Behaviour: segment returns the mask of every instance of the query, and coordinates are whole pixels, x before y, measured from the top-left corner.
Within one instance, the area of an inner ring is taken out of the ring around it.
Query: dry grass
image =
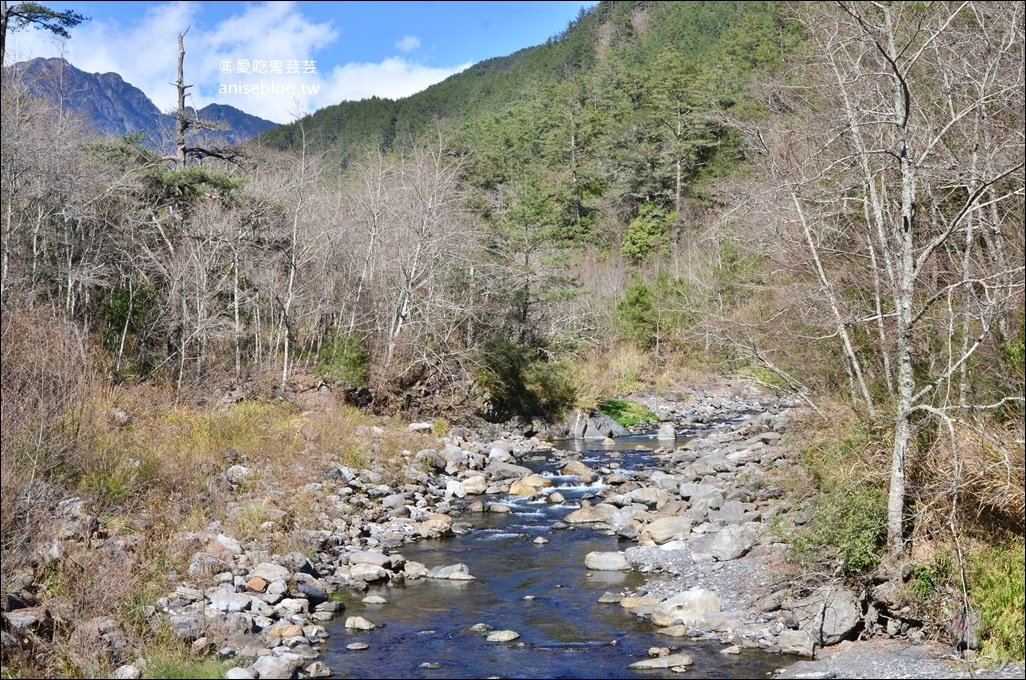
[[[214,523],[237,539],[276,552],[304,549],[302,530],[323,528],[322,521],[337,519],[338,510],[323,503],[305,485],[322,479],[324,469],[333,463],[374,470],[387,482],[397,482],[407,461],[402,452],[438,446],[435,436],[408,432],[405,422],[374,420],[358,410],[327,401],[305,411],[296,403],[271,399],[210,406],[180,403],[169,389],[151,385],[110,385],[87,359],[103,352],[83,345],[73,325],[36,312],[20,312],[2,319],[2,592],[17,592],[16,576],[29,571],[41,604],[68,615],[28,656],[5,659],[4,673],[32,677],[103,676],[114,668],[101,645],[88,644],[80,624],[94,616],[114,616],[141,655],[178,658],[180,642],[152,630],[141,612],[172,587],[168,573],[184,573],[195,544],[181,540],[186,531],[208,531]],[[74,495],[88,500],[88,511],[99,517],[102,543],[68,541],[57,560],[43,558],[37,550],[51,535],[56,503]],[[224,473],[230,465],[243,465],[250,471],[241,485],[229,485]]]

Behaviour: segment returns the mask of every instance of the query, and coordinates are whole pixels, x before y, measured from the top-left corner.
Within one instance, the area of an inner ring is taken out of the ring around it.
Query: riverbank
[[[342,620],[349,631],[385,624],[347,613],[338,596],[386,584],[402,584],[423,579],[460,583],[478,577],[459,564],[423,564],[402,557],[404,545],[472,531],[475,515],[509,511],[498,499],[511,496],[564,509],[563,526],[615,535],[618,550],[587,555],[579,570],[632,571],[646,575],[645,584],[604,594],[599,606],[619,607],[647,621],[667,640],[666,650],[695,639],[721,643],[728,654],[748,647],[780,654],[782,668],[803,657],[815,667],[796,666],[803,677],[903,677],[904,668],[917,668],[916,677],[961,677],[965,664],[953,664],[920,631],[893,624],[896,642],[889,646],[851,640],[866,637],[866,614],[872,606],[878,630],[897,617],[880,603],[838,582],[809,587],[785,563],[785,526],[801,520],[801,511],[775,480],[793,473],[795,451],[787,446],[787,433],[800,407],[741,381],[641,400],[662,419],[664,440],[645,439],[645,465],[633,464],[631,454],[598,437],[579,449],[605,451],[596,462],[585,463],[576,447],[555,448],[529,422],[517,431],[495,427],[445,429],[443,423],[410,423],[403,434],[363,424],[354,433],[372,450],[418,443],[387,458],[391,464],[360,466],[298,460],[292,477],[252,460],[241,460],[212,475],[207,487],[229,499],[226,521],[175,533],[172,540],[188,561],[168,575],[170,591],[137,611],[149,629],[165,629],[199,656],[218,660],[230,678],[328,677],[333,671],[320,657],[331,626]],[[56,620],[72,620],[39,586],[29,583],[4,601],[4,653],[43,648]],[[130,632],[113,616],[73,624],[80,645],[100,649],[118,678],[151,675],[152,661],[138,656]],[[96,519],[83,499],[62,499],[54,505],[61,552],[131,550],[122,539],[99,537]],[[526,464],[543,460],[556,460],[561,474],[589,486],[581,497],[567,498]],[[305,440],[318,446],[338,435],[305,416],[296,423]],[[612,434],[610,422],[592,418],[582,428]],[[685,663],[656,646],[652,663]],[[1000,670],[999,677],[1023,677],[1021,666]],[[894,653],[895,663],[877,663]]]

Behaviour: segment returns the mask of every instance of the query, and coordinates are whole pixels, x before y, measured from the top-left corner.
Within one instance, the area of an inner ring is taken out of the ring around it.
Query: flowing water
[[[460,536],[405,545],[400,551],[405,557],[431,567],[465,563],[476,581],[421,579],[401,585],[380,586],[346,596],[346,614],[335,622],[323,657],[338,678],[651,678],[678,677],[669,670],[629,671],[628,664],[647,658],[649,647],[678,647],[696,660],[687,675],[712,678],[763,678],[780,665],[780,657],[754,650],[723,656],[721,643],[691,641],[656,634],[654,625],[626,612],[618,604],[598,604],[602,593],[639,585],[646,576],[633,572],[589,572],[583,564],[587,552],[622,550],[632,544],[587,528],[557,530],[551,528],[578,504],[556,505],[509,496],[492,497],[485,501],[509,504],[512,513],[465,513],[458,521],[473,524],[473,531]],[[646,465],[647,454],[633,450],[638,443],[655,446],[653,438],[626,437],[617,441],[615,446],[583,451],[582,460],[594,468],[616,462],[624,469]],[[549,477],[569,502],[596,492],[602,485],[581,486],[576,477],[559,476],[556,461],[533,461],[527,465]],[[484,636],[467,630],[480,622],[499,630],[515,630],[521,637],[510,643],[487,642]],[[380,626],[372,631],[351,631],[342,627],[346,616],[361,615]],[[389,602],[383,605],[364,605],[362,598],[377,594]],[[368,650],[350,650],[345,647],[354,642],[367,643]],[[532,541],[542,535],[550,542],[539,546]]]

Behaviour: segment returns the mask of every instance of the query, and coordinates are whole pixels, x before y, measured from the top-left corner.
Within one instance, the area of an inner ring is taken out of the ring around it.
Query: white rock
[[[623,552],[603,552],[596,551],[588,553],[585,557],[585,564],[588,569],[599,571],[626,571],[631,569],[630,565]]]

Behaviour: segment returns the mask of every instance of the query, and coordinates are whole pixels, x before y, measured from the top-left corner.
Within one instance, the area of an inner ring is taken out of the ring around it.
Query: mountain
[[[157,148],[165,146],[174,130],[174,117],[164,113],[140,90],[115,73],[86,73],[60,58],[36,58],[10,67],[31,95],[49,100],[65,108],[102,136],[121,136],[140,132],[146,142]],[[237,144],[271,130],[277,124],[226,105],[211,104],[197,111],[200,120],[218,124],[226,129],[204,132],[204,144]]]
[[[321,109],[298,122],[280,126],[261,137],[262,144],[285,149],[298,145],[300,123],[315,147],[330,149],[344,159],[373,144],[387,148],[423,134],[438,121],[461,123],[510,110],[538,97],[544,87],[576,77],[601,77],[601,72],[621,68],[631,79],[657,68],[658,56],[669,47],[693,63],[707,62],[732,52],[742,60],[758,60],[763,55],[745,48],[761,41],[767,28],[775,20],[777,2],[671,2],[649,1],[616,2],[604,1],[581,13],[567,28],[541,45],[524,48],[510,55],[484,60],[414,95],[396,100],[375,97],[359,101],[346,101]]]

